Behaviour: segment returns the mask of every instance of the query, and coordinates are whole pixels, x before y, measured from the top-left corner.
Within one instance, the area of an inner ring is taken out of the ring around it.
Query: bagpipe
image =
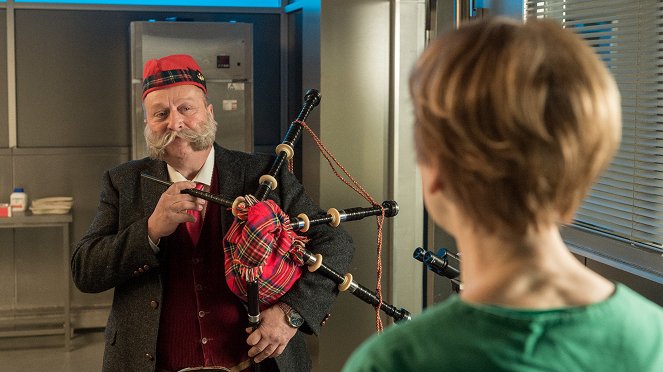
[[[331,165],[328,151],[306,124],[305,120],[321,99],[319,92],[312,89],[305,94],[304,103],[298,116],[290,125],[283,140],[276,148],[276,156],[267,174],[260,177],[256,194],[231,198],[195,189],[186,189],[181,192],[231,209],[236,219],[224,238],[224,250],[226,262],[226,279],[231,290],[247,303],[249,325],[256,328],[260,321],[260,305],[272,305],[290,288],[301,274],[296,271],[305,264],[310,272],[319,273],[333,281],[341,292],[347,291],[375,308],[379,318],[380,310],[397,321],[410,319],[410,313],[403,308],[399,309],[383,301],[379,288],[380,279],[378,274],[378,289],[376,293],[354,281],[351,273],[341,273],[323,262],[323,257],[306,249],[307,238],[295,232],[306,233],[312,226],[327,224],[336,227],[342,222],[356,221],[370,216],[376,216],[379,220],[398,215],[398,204],[394,201],[375,202],[343,168],[344,173],[350,177],[356,186],[352,186],[334,170],[339,178],[370,202],[372,206],[341,209],[330,208],[323,216],[308,216],[304,214],[288,216],[271,200],[267,200],[268,193],[279,186],[275,177],[287,161],[291,171],[295,145],[304,129],[308,130]],[[256,232],[258,224],[264,224],[263,218],[256,222],[253,216],[265,214],[269,220],[279,221],[280,225],[266,232]],[[147,174],[140,174],[145,178],[168,187],[172,184]],[[279,266],[272,270],[265,269],[270,262]],[[381,222],[379,222],[379,242],[381,242]],[[291,269],[297,269],[293,275]]]
[[[460,292],[462,285],[459,278],[460,274],[460,257],[444,248],[440,248],[436,254],[417,246],[413,253],[413,258],[423,263],[426,268],[431,271],[450,280],[452,288],[456,292]]]

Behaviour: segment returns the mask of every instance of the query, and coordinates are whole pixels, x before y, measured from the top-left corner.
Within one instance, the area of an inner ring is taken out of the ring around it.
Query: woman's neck
[[[614,290],[614,284],[583,266],[567,249],[556,226],[551,226],[529,234],[520,241],[507,240],[493,235],[488,236],[468,227],[455,233],[456,239],[461,256],[461,280],[464,286],[460,297],[469,302],[499,305],[508,307],[542,309],[586,305],[601,301],[610,296]]]

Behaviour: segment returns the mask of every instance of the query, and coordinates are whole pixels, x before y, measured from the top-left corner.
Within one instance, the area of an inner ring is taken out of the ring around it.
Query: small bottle
[[[24,189],[20,187],[16,187],[13,191],[10,196],[10,204],[13,212],[22,212],[26,211],[28,199],[27,195],[24,191]]]

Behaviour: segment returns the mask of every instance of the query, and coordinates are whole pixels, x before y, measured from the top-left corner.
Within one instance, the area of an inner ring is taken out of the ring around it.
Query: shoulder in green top
[[[663,371],[663,309],[621,284],[617,284],[615,294],[605,301],[588,306],[547,310],[531,310],[513,309],[494,306],[478,306],[465,303],[457,295],[427,310],[409,322],[393,325],[380,335],[374,335],[354,352],[344,367],[343,372],[371,371],[542,371]]]

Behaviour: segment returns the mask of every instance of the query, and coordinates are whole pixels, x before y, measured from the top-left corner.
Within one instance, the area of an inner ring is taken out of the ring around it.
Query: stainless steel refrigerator
[[[147,60],[173,54],[189,54],[197,61],[205,77],[210,101],[214,107],[214,116],[219,124],[216,138],[216,142],[229,149],[251,152],[253,148],[253,71],[252,48],[252,25],[244,23],[214,22],[132,22],[130,26],[131,36],[132,80],[132,158],[137,159],[148,156],[144,136],[144,117],[142,105],[142,78],[143,66]]]

